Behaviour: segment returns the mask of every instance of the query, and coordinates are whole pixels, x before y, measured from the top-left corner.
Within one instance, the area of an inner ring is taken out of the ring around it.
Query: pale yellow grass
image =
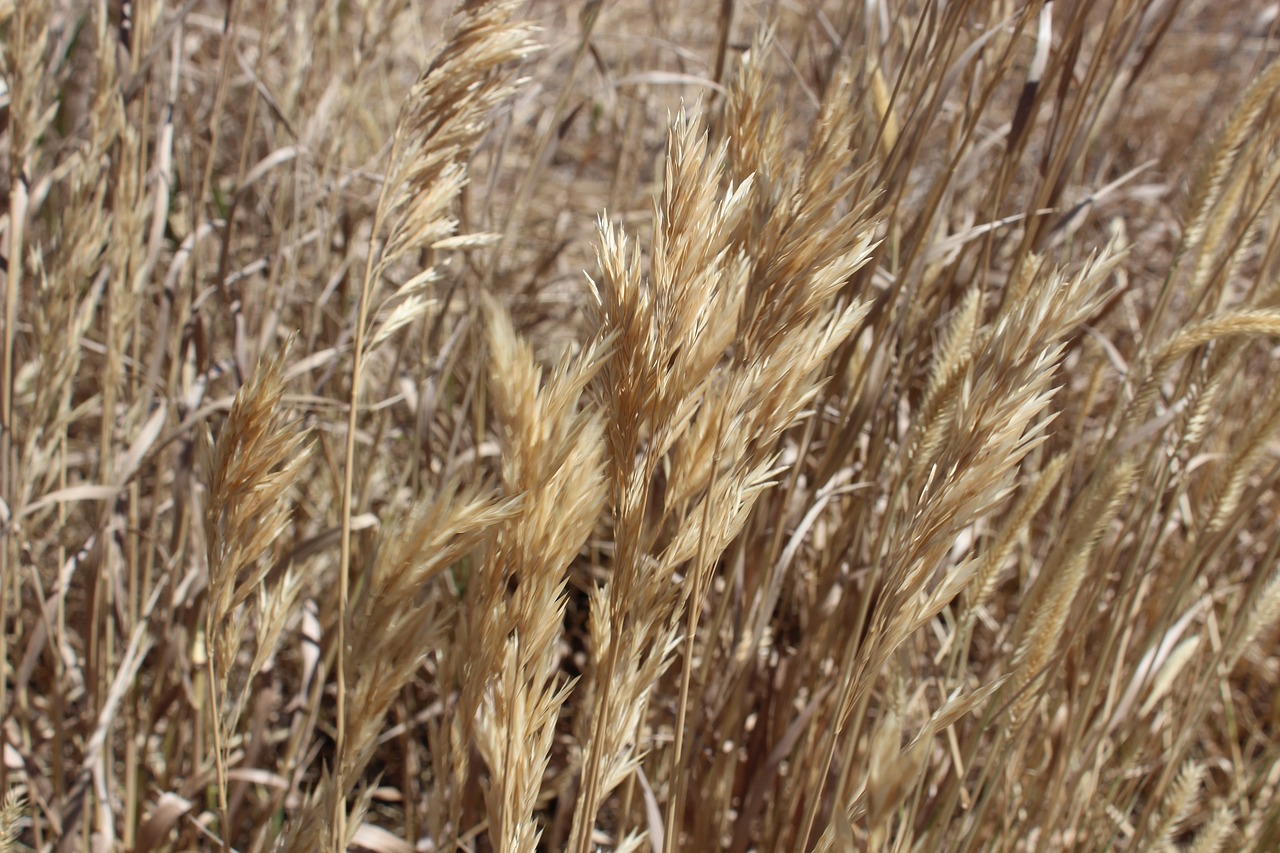
[[[705,16],[668,3],[349,3],[0,3],[3,338],[0,365],[0,789],[0,850],[749,851],[1275,850],[1279,844],[1280,380],[1272,357],[1280,329],[1280,72],[1274,20],[1244,2],[722,4]]]

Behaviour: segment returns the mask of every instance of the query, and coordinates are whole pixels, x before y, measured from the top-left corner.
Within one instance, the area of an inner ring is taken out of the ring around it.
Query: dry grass
[[[720,4],[704,16],[672,3],[416,3],[0,2],[3,339],[0,355],[0,746],[0,850],[734,851],[1273,850],[1280,846],[1280,442],[1280,203],[1280,73],[1276,5],[1184,1]]]

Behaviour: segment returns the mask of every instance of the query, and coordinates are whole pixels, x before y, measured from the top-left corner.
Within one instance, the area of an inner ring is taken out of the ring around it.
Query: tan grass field
[[[1280,4],[1246,0],[752,2],[429,0],[0,0],[0,329],[0,851],[732,851],[1274,851],[1280,848],[1280,203]]]

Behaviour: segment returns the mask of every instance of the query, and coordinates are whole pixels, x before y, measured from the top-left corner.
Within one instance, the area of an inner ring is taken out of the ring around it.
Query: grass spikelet
[[[1233,667],[1247,646],[1253,642],[1262,632],[1270,628],[1280,617],[1280,572],[1273,572],[1259,590],[1246,618],[1237,624],[1237,631],[1222,654],[1226,669]]]
[[[597,669],[590,685],[590,711],[580,724],[589,731],[585,743],[580,797],[568,849],[586,852],[602,799],[627,778],[635,767],[634,740],[647,689],[665,669],[674,646],[682,596],[672,583],[674,571],[691,556],[688,544],[660,552],[669,505],[649,516],[650,492],[660,462],[684,434],[735,331],[735,308],[744,287],[745,262],[730,244],[747,196],[746,187],[731,187],[721,196],[716,178],[723,164],[724,148],[710,155],[698,123],[683,115],[671,127],[663,194],[655,212],[652,276],[646,281],[634,256],[628,257],[625,241],[607,225],[602,229],[600,253],[603,280],[595,286],[602,334],[613,337],[616,354],[605,361],[601,375],[606,410],[614,536],[617,543],[616,569],[589,627]],[[682,506],[691,520],[701,518],[696,502]],[[702,538],[686,535],[685,543]]]
[[[244,606],[262,594],[270,564],[267,557],[288,524],[287,491],[295,486],[306,457],[302,451],[306,435],[291,429],[281,405],[284,391],[282,372],[289,347],[285,346],[280,353],[261,364],[237,395],[208,462],[209,487],[204,524],[207,543],[208,585],[204,635],[209,654],[209,709],[215,720],[213,749],[221,791],[225,792],[227,743],[239,719],[255,670],[234,679],[231,670],[245,636],[250,613]],[[278,637],[286,612],[278,607],[266,607],[257,610],[259,643],[252,659],[260,666],[271,647],[265,644]],[[225,799],[220,804],[224,828],[227,816]]]
[[[1214,810],[1209,819],[1196,835],[1194,840],[1188,848],[1188,853],[1216,853],[1223,850],[1233,828],[1234,818],[1231,810],[1224,806],[1220,806]]]
[[[1280,399],[1272,397],[1257,411],[1247,430],[1234,443],[1235,447],[1215,478],[1216,486],[1211,492],[1213,504],[1208,513],[1206,528],[1209,533],[1219,532],[1235,517],[1247,480],[1258,467],[1264,453],[1266,444],[1274,434],[1280,418]]]
[[[1172,788],[1165,797],[1153,836],[1159,848],[1167,848],[1184,820],[1194,807],[1204,773],[1204,767],[1196,761],[1188,761],[1182,768]]]
[[[971,290],[966,296],[952,319],[938,348],[937,361],[931,374],[920,408],[920,421],[933,423],[936,402],[943,388],[951,383],[969,361],[972,353],[973,337],[978,324],[978,317],[981,304],[979,291]]]
[[[731,179],[740,186],[750,178],[755,181],[755,190],[764,200],[755,204],[756,210],[767,211],[773,202],[772,190],[775,180],[774,170],[779,167],[784,148],[784,130],[779,123],[780,114],[769,100],[765,63],[773,41],[766,31],[757,34],[750,50],[739,59],[737,73],[729,87],[725,110],[725,124],[738,131],[729,135],[727,155]],[[743,242],[754,242],[749,238]]]
[[[398,330],[420,316],[428,305],[427,286],[435,279],[432,269],[418,272],[380,311],[381,320],[366,342],[368,315],[374,289],[390,266],[411,250],[431,250],[456,231],[450,210],[465,182],[465,165],[481,137],[489,111],[511,91],[498,68],[532,51],[528,28],[513,22],[511,3],[493,2],[472,4],[459,10],[450,28],[448,40],[405,101],[393,141],[391,164],[372,222],[368,255],[357,301],[342,493],[339,598],[337,749],[339,766],[346,762],[346,629],[351,549],[356,431],[366,353],[390,338]],[[346,838],[339,798],[334,798],[335,838]],[[349,788],[344,779],[338,788]]]
[[[1241,150],[1248,140],[1251,128],[1261,115],[1280,84],[1280,67],[1273,61],[1264,72],[1255,78],[1234,106],[1230,117],[1219,134],[1207,163],[1190,190],[1187,204],[1191,214],[1184,239],[1184,245],[1193,249],[1199,247],[1214,220],[1228,214],[1229,206],[1218,206],[1224,187],[1237,164]]]
[[[0,807],[0,853],[10,853],[15,850],[20,828],[19,824],[24,814],[26,805],[24,798],[15,791],[11,790],[6,793],[3,803]]]
[[[208,511],[205,520],[210,571],[210,613],[215,624],[256,593],[269,566],[260,561],[286,524],[287,508],[281,498],[292,485],[305,458],[301,452],[307,435],[290,429],[286,413],[281,406],[284,391],[282,372],[288,350],[287,345],[277,356],[263,362],[238,393],[226,421],[217,438],[210,458]]]
[[[1232,336],[1264,335],[1273,336],[1280,334],[1280,312],[1263,309],[1235,311],[1186,327],[1176,336],[1170,339],[1158,352],[1154,360],[1158,366],[1167,367],[1169,363],[1194,349],[1217,339]]]
[[[1014,507],[988,551],[984,554],[979,568],[975,570],[975,574],[972,593],[968,600],[969,613],[973,614],[973,608],[979,607],[990,598],[998,581],[1002,565],[1012,550],[1018,538],[1024,534],[1031,520],[1044,504],[1057,485],[1065,470],[1067,461],[1066,456],[1057,456],[1039,472],[1033,485]]]
[[[409,252],[476,247],[491,241],[484,234],[455,238],[458,223],[452,210],[467,181],[466,166],[487,129],[486,118],[517,89],[510,67],[538,50],[530,26],[515,21],[515,5],[509,1],[468,4],[452,17],[444,45],[405,99],[393,141],[392,161],[375,221],[385,223],[386,235],[370,277],[374,282]],[[436,279],[431,268],[416,273],[380,306],[377,323],[367,347],[372,351],[420,315],[430,304],[430,286]]]
[[[1082,497],[1082,507],[1074,516],[1076,520],[1061,540],[1060,551],[1046,562],[1045,582],[1035,602],[1031,605],[1025,631],[1013,659],[1013,668],[1020,673],[1013,692],[1017,697],[1010,712],[1011,725],[1015,727],[1026,718],[1026,712],[1039,699],[1040,691],[1028,687],[1045,676],[1047,663],[1058,650],[1068,617],[1084,578],[1093,550],[1133,485],[1138,466],[1127,460],[1109,473]]]
[[[495,533],[495,528],[513,515],[517,502],[499,500],[476,491],[443,495],[394,526],[383,541],[361,595],[353,602],[350,660],[363,677],[355,683],[350,697],[342,760],[324,780],[291,831],[286,850],[332,849],[358,828],[358,822],[331,820],[331,814],[358,815],[364,811],[359,802],[369,794],[358,794],[363,773],[375,750],[385,717],[403,686],[413,677],[422,660],[437,650],[445,635],[447,615],[439,612],[440,596],[431,592],[431,581],[464,558]],[[358,795],[349,807],[348,797]]]
[[[503,431],[503,488],[522,499],[521,512],[501,528],[478,576],[469,583],[466,633],[484,653],[468,652],[474,659],[467,667],[468,680],[479,688],[464,687],[459,719],[464,739],[474,716],[474,741],[490,773],[485,795],[490,838],[496,849],[533,853],[540,837],[535,814],[561,708],[574,684],[557,677],[569,565],[580,551],[604,507],[603,435],[599,420],[582,412],[579,399],[604,355],[594,347],[559,365],[544,385],[528,345],[518,339],[506,312],[487,302],[491,397]]]

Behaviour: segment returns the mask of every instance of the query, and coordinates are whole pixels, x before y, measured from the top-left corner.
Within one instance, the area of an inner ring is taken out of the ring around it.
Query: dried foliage
[[[722,3],[710,17],[671,3],[416,3],[0,2],[0,278],[4,283],[0,371],[0,850],[747,851],[1276,850],[1280,845],[1280,441],[1280,204],[1280,15],[1246,1]]]

